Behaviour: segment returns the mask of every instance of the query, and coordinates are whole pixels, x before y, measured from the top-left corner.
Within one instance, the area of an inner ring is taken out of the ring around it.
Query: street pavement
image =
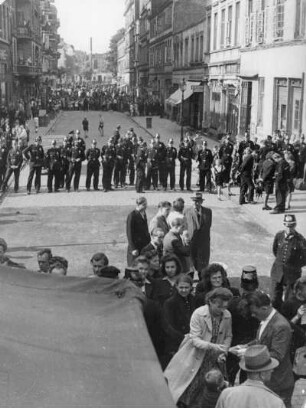
[[[15,261],[20,262],[30,269],[37,269],[36,252],[43,247],[50,247],[54,254],[64,256],[69,260],[69,275],[84,276],[90,273],[90,259],[93,253],[100,251],[105,252],[109,258],[111,264],[117,266],[123,271],[126,264],[126,249],[127,245],[125,227],[127,214],[134,208],[137,195],[133,186],[106,193],[93,191],[87,192],[85,188],[85,179],[86,165],[83,166],[79,192],[64,192],[47,194],[45,175],[42,180],[42,189],[40,194],[26,195],[27,166],[22,172],[20,181],[21,187],[19,193],[15,194],[10,190],[3,200],[0,209],[1,236],[7,240],[9,248],[8,253]],[[283,215],[271,215],[261,209],[262,205],[261,198],[256,205],[238,206],[238,190],[234,189],[235,195],[230,199],[224,194],[222,201],[218,201],[215,194],[205,194],[204,205],[212,208],[213,215],[211,260],[227,263],[229,276],[234,277],[240,276],[242,266],[248,264],[256,265],[260,276],[268,277],[273,260],[271,249],[274,234],[282,228]],[[104,112],[105,136],[101,137],[98,132],[99,112],[85,112],[74,111],[61,113],[57,121],[50,124],[49,128],[40,128],[38,134],[42,135],[44,148],[50,146],[52,138],[60,140],[72,129],[82,129],[81,123],[85,115],[89,121],[89,137],[86,141],[88,147],[92,138],[97,138],[99,149],[108,140],[117,124],[121,125],[123,134],[130,126],[147,141],[157,132],[161,134],[161,139],[166,142],[170,137],[174,138],[177,148],[180,136],[180,128],[177,124],[154,116],[152,129],[145,129],[145,118],[131,118],[125,114],[114,112]],[[192,193],[179,191],[173,192],[150,191],[145,193],[149,205],[147,213],[149,219],[156,213],[158,202],[162,200],[172,201],[178,197],[183,197],[187,206],[192,204],[190,197]],[[292,211],[297,215],[299,232],[306,234],[306,192],[295,192],[292,204]],[[194,191],[196,191],[197,170],[194,164],[192,181]],[[209,148],[216,144],[216,140],[208,140]],[[262,287],[267,287],[267,279],[263,279]]]

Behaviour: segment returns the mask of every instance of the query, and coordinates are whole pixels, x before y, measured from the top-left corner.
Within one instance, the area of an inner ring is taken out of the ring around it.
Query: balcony
[[[18,63],[17,66],[17,75],[22,76],[35,77],[41,74],[42,70],[41,67],[36,66],[32,65],[27,65]]]
[[[16,35],[18,39],[22,39],[35,40],[39,42],[40,42],[40,37],[39,33],[31,29],[30,27],[26,26],[18,26],[16,30]]]

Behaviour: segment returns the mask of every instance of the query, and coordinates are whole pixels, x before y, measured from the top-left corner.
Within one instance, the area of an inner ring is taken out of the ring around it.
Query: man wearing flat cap
[[[280,310],[283,300],[283,291],[284,293],[284,300],[287,300],[292,292],[294,284],[301,275],[301,269],[306,263],[306,240],[301,234],[296,231],[296,218],[294,214],[285,214],[283,223],[285,227],[284,231],[279,231],[275,236],[272,249],[275,259],[271,271],[271,279],[272,283],[271,288],[271,293],[273,305],[276,309]]]
[[[202,193],[198,192],[190,198],[193,202],[193,207],[185,208],[184,214],[186,218],[188,232],[191,239],[191,258],[195,269],[199,272],[208,265],[210,257],[210,231],[212,223],[212,210],[201,205],[204,201]]]
[[[285,405],[279,396],[269,389],[265,384],[270,380],[272,372],[279,364],[277,360],[271,357],[267,347],[264,345],[255,345],[249,347],[246,351],[244,356],[240,362],[240,368],[247,372],[247,380],[241,385],[223,390],[216,404],[216,408],[244,408],[248,407],[257,408],[285,408]]]

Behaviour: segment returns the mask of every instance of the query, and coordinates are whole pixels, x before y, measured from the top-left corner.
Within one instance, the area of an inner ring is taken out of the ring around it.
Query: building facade
[[[293,139],[306,131],[305,84],[306,62],[306,0],[268,0],[260,2],[253,0],[248,0],[245,8],[244,15],[243,47],[241,51],[241,110],[240,129],[249,128],[251,135],[263,138],[277,130],[281,130],[293,136]]]
[[[149,53],[149,83],[152,90],[152,94],[159,100],[161,104],[164,104],[165,99],[169,97],[173,91],[172,81],[173,65],[173,0],[156,0],[152,2],[152,7],[150,19],[150,30]]]
[[[138,47],[137,71],[138,81],[138,95],[143,98],[146,98],[150,92],[149,87],[149,54],[150,32],[150,20],[152,4],[152,0],[140,0],[139,5],[139,22]]]

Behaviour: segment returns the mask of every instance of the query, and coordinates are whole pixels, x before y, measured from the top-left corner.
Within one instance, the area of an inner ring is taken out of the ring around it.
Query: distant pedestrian
[[[100,114],[99,117],[99,121],[98,130],[100,134],[101,137],[105,136],[104,135],[104,122],[102,114]]]
[[[84,137],[87,138],[88,136],[89,126],[89,122],[87,118],[85,116],[82,122],[83,129],[84,133]]]

